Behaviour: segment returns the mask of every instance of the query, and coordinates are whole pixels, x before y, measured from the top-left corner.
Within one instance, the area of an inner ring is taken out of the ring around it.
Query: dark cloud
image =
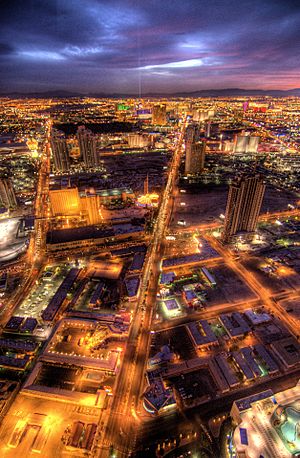
[[[289,88],[297,86],[300,63],[298,57],[300,37],[300,3],[296,0],[163,0],[12,0],[1,3],[0,54],[1,87],[5,90],[21,90],[32,91],[57,88],[73,90],[92,91],[137,92],[140,82],[144,90],[192,90],[204,88],[238,86],[242,87]]]
[[[8,56],[12,54],[13,54],[14,50],[13,46],[7,43],[1,43],[0,41],[0,56]]]

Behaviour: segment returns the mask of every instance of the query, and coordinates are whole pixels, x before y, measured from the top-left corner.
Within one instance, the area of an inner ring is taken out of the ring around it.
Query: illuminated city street
[[[293,458],[300,455],[300,101],[298,50],[300,24],[298,2],[262,0],[221,2],[201,0],[154,2],[75,0],[69,2],[30,0],[10,1],[1,6],[0,177],[0,458],[85,458]]]

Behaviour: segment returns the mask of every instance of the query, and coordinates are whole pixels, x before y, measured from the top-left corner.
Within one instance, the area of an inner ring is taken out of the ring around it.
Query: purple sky
[[[60,89],[85,92],[115,92],[138,93],[140,84],[143,92],[156,91],[167,92],[229,87],[275,89],[290,89],[300,86],[300,0],[145,0],[9,0],[1,2],[0,10],[1,23],[0,34],[0,91],[40,91]]]

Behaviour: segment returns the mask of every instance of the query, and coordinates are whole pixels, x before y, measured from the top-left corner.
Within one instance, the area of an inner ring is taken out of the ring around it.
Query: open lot
[[[210,271],[215,279],[216,282],[216,286],[212,288],[211,287],[206,289],[207,298],[206,303],[207,306],[211,306],[228,303],[237,303],[251,301],[256,299],[256,295],[249,288],[230,268],[224,265],[220,265],[215,267],[210,267]]]
[[[248,270],[256,275],[258,279],[263,285],[267,289],[274,294],[291,290],[296,290],[300,288],[300,275],[291,267],[286,266],[282,265],[274,273],[270,272],[266,272],[260,269],[266,264],[263,258],[256,257],[252,257],[242,262],[243,264]]]
[[[163,151],[147,152],[132,154],[128,154],[105,156],[103,158],[104,167],[110,175],[105,182],[105,187],[110,188],[117,187],[121,182],[123,187],[130,187],[135,192],[143,192],[143,184],[146,177],[148,175],[150,191],[159,190],[165,182],[165,172],[164,167],[167,167],[169,159],[169,154],[167,150]]]
[[[227,198],[228,188],[227,186],[220,186],[213,189],[200,188],[197,192],[192,193],[188,191],[184,194],[179,194],[175,199],[175,211],[172,226],[178,228],[177,221],[184,219],[188,225],[198,225],[215,221],[221,222],[219,218],[220,214],[224,214],[225,212]],[[298,199],[290,191],[278,190],[268,185],[264,198],[261,213],[280,211],[287,210],[287,204],[295,204]],[[182,207],[181,202],[186,205]]]
[[[281,301],[280,300],[280,305],[288,312],[290,316],[297,320],[297,321],[300,320],[300,299],[298,298],[294,299],[289,299]]]

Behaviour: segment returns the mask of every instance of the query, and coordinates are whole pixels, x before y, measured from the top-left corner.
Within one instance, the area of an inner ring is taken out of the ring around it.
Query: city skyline
[[[2,23],[0,43],[1,63],[0,93],[16,91],[29,92],[68,90],[83,92],[145,94],[151,92],[171,93],[178,91],[193,91],[207,89],[238,88],[249,89],[292,89],[298,87],[297,80],[299,65],[294,57],[299,36],[300,11],[295,1],[238,2],[234,0],[224,3],[216,1],[160,2],[104,1],[50,1],[28,0],[23,3],[12,1],[2,7]]]
[[[298,47],[300,36],[300,0],[10,0],[1,4],[0,70],[0,458],[32,457],[61,458],[169,458],[190,457],[213,458],[300,458],[300,95]]]

